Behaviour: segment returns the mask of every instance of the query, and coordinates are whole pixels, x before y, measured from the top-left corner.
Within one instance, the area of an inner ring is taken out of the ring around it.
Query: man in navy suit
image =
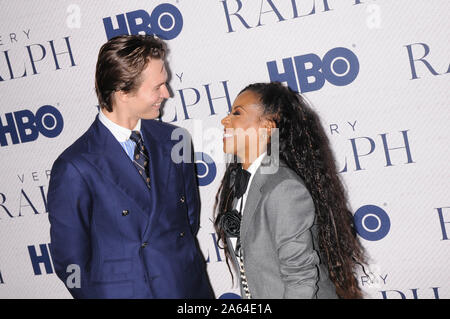
[[[165,43],[152,36],[133,35],[115,37],[104,44],[100,50],[97,63],[95,85],[100,107],[99,113],[90,128],[58,157],[52,168],[48,194],[48,202],[52,257],[57,275],[66,285],[74,298],[212,298],[213,294],[206,272],[205,262],[199,249],[195,237],[199,227],[199,200],[192,154],[188,154],[191,161],[177,161],[171,159],[172,149],[178,141],[172,139],[173,130],[183,130],[183,137],[189,136],[184,129],[155,120],[159,115],[161,103],[169,97],[165,64]]]

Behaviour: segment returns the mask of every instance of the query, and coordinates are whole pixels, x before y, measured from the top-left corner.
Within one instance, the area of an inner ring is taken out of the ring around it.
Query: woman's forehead
[[[259,96],[255,93],[251,91],[245,91],[240,94],[237,97],[234,102],[233,107],[235,108],[240,107],[246,109],[251,108],[256,109],[256,108],[260,109],[261,108]]]

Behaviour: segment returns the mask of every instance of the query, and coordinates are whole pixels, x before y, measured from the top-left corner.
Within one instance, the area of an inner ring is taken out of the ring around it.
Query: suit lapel
[[[259,202],[261,198],[261,188],[265,180],[265,176],[260,174],[258,169],[255,173],[255,175],[250,186],[242,216],[240,234],[241,242],[243,243],[252,218],[255,213],[256,207]]]
[[[149,164],[149,171],[151,182],[150,192],[151,202],[147,203],[147,207],[150,203],[152,213],[150,216],[149,222],[145,231],[145,235],[147,235],[148,230],[152,228],[153,224],[157,221],[161,213],[164,209],[158,205],[164,204],[167,193],[166,191],[168,180],[168,176],[170,176],[171,161],[170,160],[171,144],[164,140],[160,140],[151,129],[152,121],[142,121],[141,129],[143,136],[145,146],[149,152],[150,159]]]
[[[272,160],[271,161],[271,157],[266,155],[263,159],[260,166],[256,171],[251,183],[249,191],[247,197],[243,213],[241,224],[240,234],[242,245],[243,245],[245,241],[245,237],[251,224],[251,221],[255,213],[261,198],[262,194],[262,189],[266,182],[267,178],[271,176],[271,174],[263,174],[262,168],[267,169],[264,171],[275,172],[278,170],[274,168],[280,163]],[[273,166],[267,170],[268,166]]]
[[[135,201],[142,211],[147,212],[150,198],[150,194],[146,186],[144,181],[137,171],[132,162],[118,141],[114,137],[110,131],[100,122],[97,115],[97,117],[92,126],[92,134],[88,148],[89,152],[86,156],[87,160],[100,171],[103,176],[110,181],[112,185],[116,187],[122,192]]]

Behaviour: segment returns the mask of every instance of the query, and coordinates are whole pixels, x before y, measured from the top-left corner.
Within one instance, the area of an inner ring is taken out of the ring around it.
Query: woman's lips
[[[226,138],[230,138],[234,136],[234,129],[232,128],[224,128],[223,135],[224,140]]]

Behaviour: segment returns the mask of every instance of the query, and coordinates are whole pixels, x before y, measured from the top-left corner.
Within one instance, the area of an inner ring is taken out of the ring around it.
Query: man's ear
[[[113,99],[115,99],[116,103],[118,102],[123,103],[127,103],[129,99],[130,94],[129,93],[122,90],[118,90],[118,91],[113,92]]]

